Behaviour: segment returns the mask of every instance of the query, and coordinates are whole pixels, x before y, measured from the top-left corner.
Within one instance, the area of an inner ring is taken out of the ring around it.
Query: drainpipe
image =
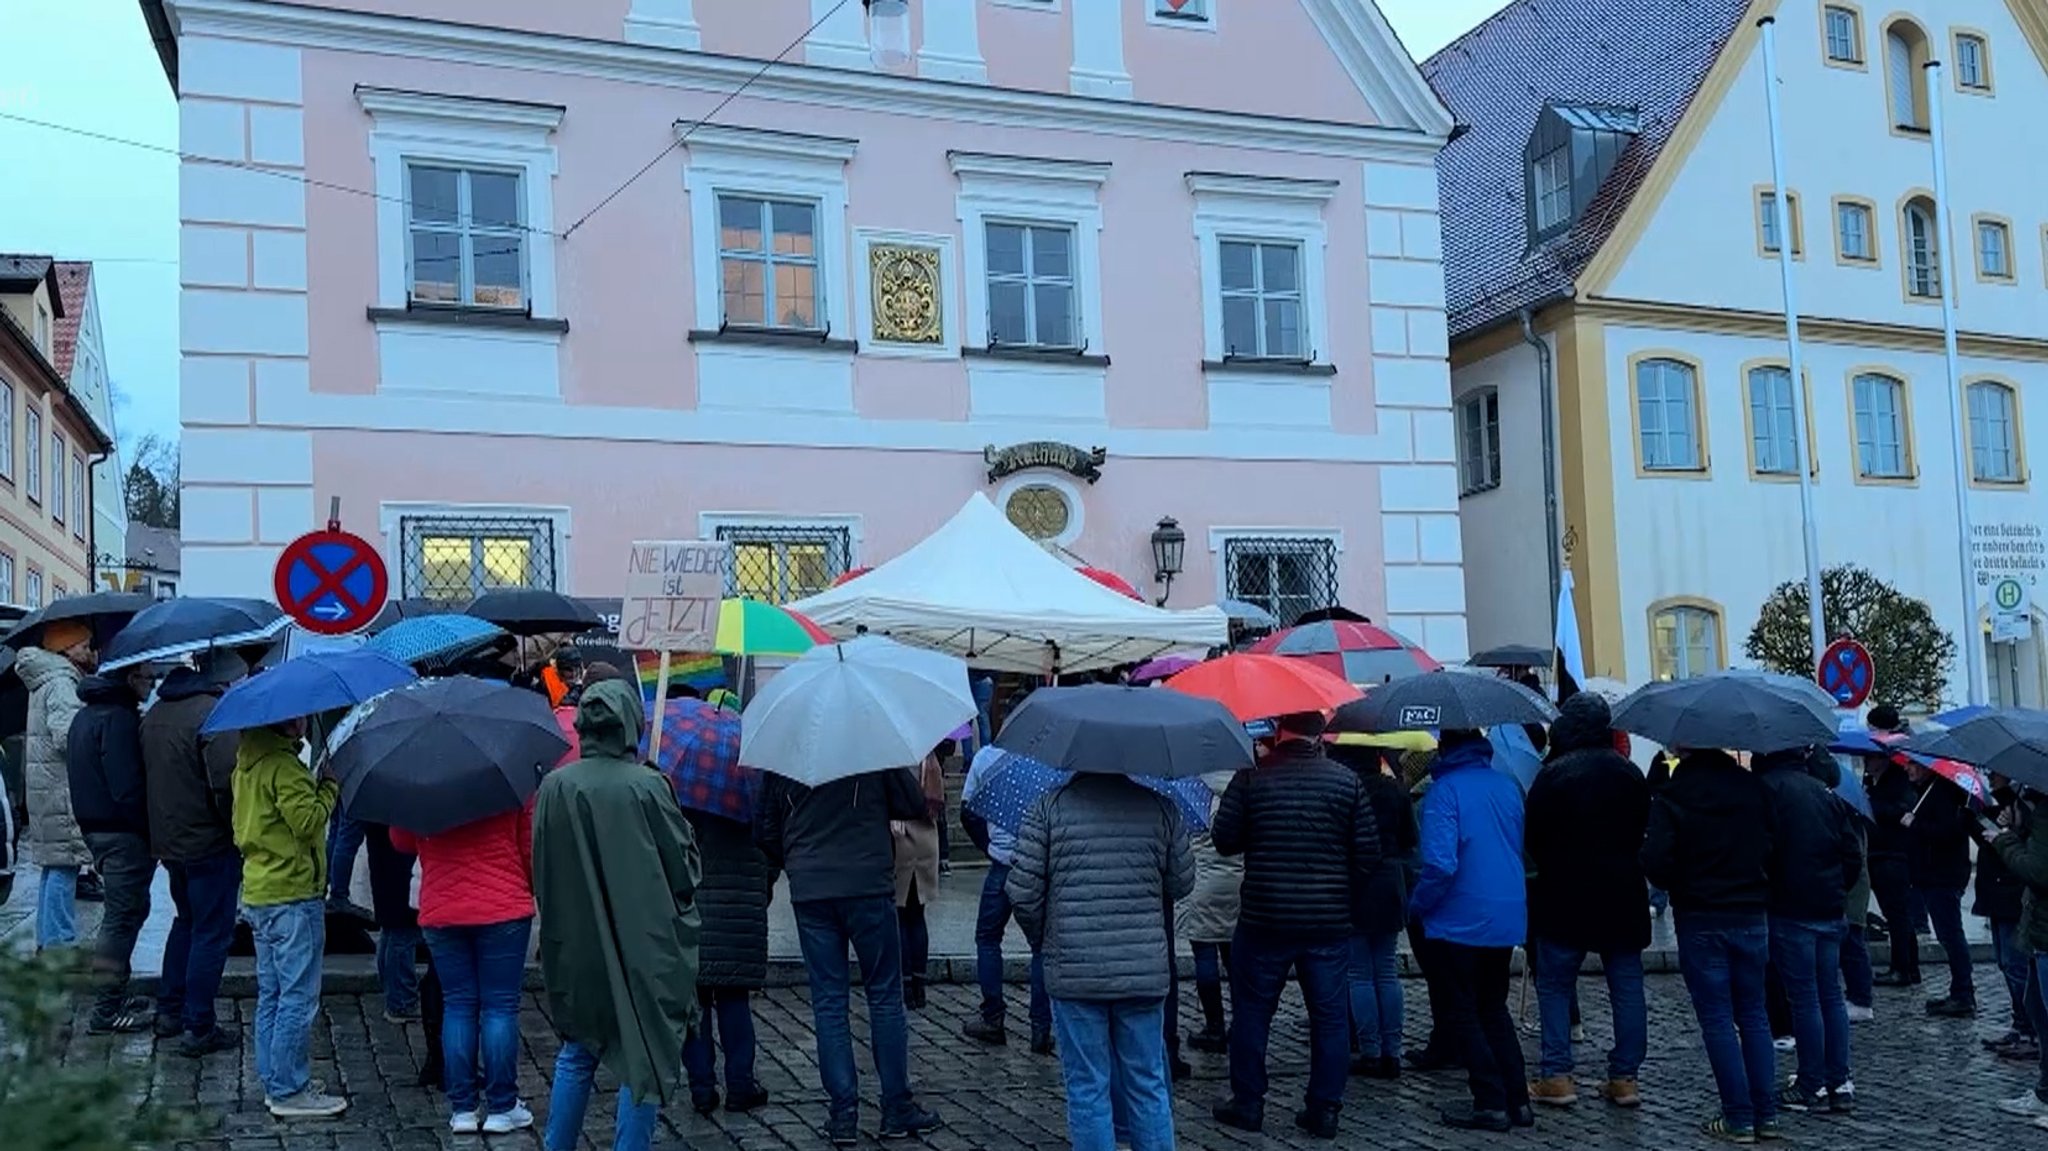
[[[1555,618],[1556,606],[1560,598],[1562,573],[1559,543],[1561,536],[1558,505],[1555,412],[1555,377],[1553,353],[1547,343],[1536,335],[1533,325],[1533,310],[1524,308],[1519,315],[1523,341],[1535,350],[1539,365],[1539,389],[1542,429],[1542,449],[1546,531],[1546,555],[1549,583],[1549,600],[1552,626],[1551,635],[1555,636],[1558,622]]]

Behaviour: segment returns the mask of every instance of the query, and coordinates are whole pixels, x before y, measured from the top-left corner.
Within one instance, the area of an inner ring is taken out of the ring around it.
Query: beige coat
[[[919,904],[928,906],[937,900],[939,877],[939,851],[940,841],[937,818],[943,818],[944,787],[942,770],[936,758],[928,755],[920,769],[920,783],[929,807],[937,809],[937,817],[916,821],[893,821],[895,901],[899,907],[907,906],[914,882]]]
[[[92,859],[72,810],[68,766],[68,740],[71,726],[82,706],[78,693],[81,671],[62,655],[31,648],[20,651],[15,668],[30,692],[25,745],[27,806],[29,825],[26,839],[29,857],[42,866],[84,866]]]

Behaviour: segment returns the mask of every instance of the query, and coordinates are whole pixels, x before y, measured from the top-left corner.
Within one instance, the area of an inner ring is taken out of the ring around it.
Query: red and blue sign
[[[384,608],[389,589],[387,568],[375,547],[359,536],[333,528],[303,535],[285,548],[274,572],[275,601],[300,627],[319,635],[337,636],[353,633],[369,625]]]
[[[1844,708],[1858,708],[1868,699],[1875,685],[1875,667],[1873,658],[1865,647],[1853,639],[1843,638],[1831,643],[1820,660],[1816,673],[1817,683]]]

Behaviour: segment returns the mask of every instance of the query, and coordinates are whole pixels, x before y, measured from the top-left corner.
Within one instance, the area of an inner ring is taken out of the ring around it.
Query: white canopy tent
[[[1130,598],[1084,577],[1017,530],[982,493],[975,493],[954,517],[908,551],[856,579],[789,606],[838,636],[849,637],[863,630],[913,645],[948,652],[979,668],[1037,674],[1097,670],[1173,653],[1199,654],[1228,641],[1227,617],[1215,607],[1170,612]]]

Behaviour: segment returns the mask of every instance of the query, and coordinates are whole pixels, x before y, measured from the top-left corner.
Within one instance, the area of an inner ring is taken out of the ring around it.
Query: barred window
[[[1225,597],[1242,600],[1264,608],[1283,623],[1290,623],[1306,612],[1338,603],[1337,547],[1333,539],[1324,538],[1239,537],[1224,542]]]
[[[535,588],[558,590],[554,522],[546,517],[482,516],[409,516],[401,518],[401,583],[404,597],[464,602],[492,589]]]
[[[824,524],[772,525],[750,524],[726,524],[716,527],[715,539],[732,544],[734,565],[727,590],[729,595],[784,604],[824,591],[850,569],[851,535],[849,528]]]

